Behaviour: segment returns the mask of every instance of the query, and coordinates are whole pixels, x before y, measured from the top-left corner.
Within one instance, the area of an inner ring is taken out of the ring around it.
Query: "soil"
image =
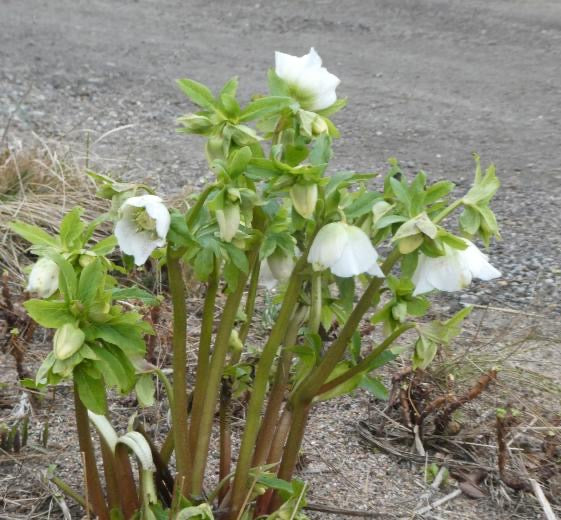
[[[492,262],[504,272],[497,284],[475,284],[468,292],[440,299],[437,308],[445,316],[465,302],[500,308],[486,313],[488,336],[500,344],[500,330],[515,336],[537,314],[538,327],[553,327],[550,337],[560,337],[554,326],[561,310],[561,221],[558,210],[561,193],[561,4],[556,0],[346,0],[254,2],[125,0],[117,3],[106,0],[0,0],[0,133],[9,123],[8,141],[36,145],[36,136],[68,143],[78,155],[87,153],[91,164],[131,179],[151,181],[164,195],[202,184],[209,178],[200,140],[175,134],[175,117],[194,109],[174,86],[175,78],[190,77],[217,89],[232,75],[241,75],[240,95],[246,101],[254,91],[266,91],[266,70],[273,65],[274,50],[301,55],[314,45],[330,71],[342,78],[339,95],[350,98],[348,107],[334,118],[343,136],[336,144],[332,169],[383,170],[387,157],[397,156],[408,173],[423,169],[434,179],[447,177],[457,182],[459,191],[469,186],[473,169],[471,151],[478,151],[484,163],[494,162],[503,184],[494,206],[502,226],[503,241],[490,247]],[[362,445],[356,433],[357,420],[368,420],[373,406],[382,407],[363,393],[354,399],[345,398],[318,407],[304,450],[312,462],[301,473],[311,484],[310,500],[343,508],[381,511],[386,517],[409,518],[425,488],[422,468]],[[62,475],[79,484],[69,392],[62,387],[51,405],[42,407],[32,428],[33,445],[45,420],[51,415],[51,442],[49,455],[33,449],[11,462],[4,458],[0,467],[0,515],[1,519],[60,517],[50,489],[39,484],[38,471],[55,459]],[[496,487],[496,494],[475,502],[462,497],[439,509],[432,518],[540,518],[541,510],[531,495],[508,495]],[[538,343],[513,363],[559,379],[559,343]],[[0,355],[1,382],[13,389],[15,375],[11,358]],[[29,353],[29,366],[35,367],[49,344]],[[504,392],[476,416],[504,404]],[[130,411],[121,402],[112,410],[125,419]],[[347,518],[320,512],[316,518]],[[73,518],[80,518],[78,509],[71,508]]]

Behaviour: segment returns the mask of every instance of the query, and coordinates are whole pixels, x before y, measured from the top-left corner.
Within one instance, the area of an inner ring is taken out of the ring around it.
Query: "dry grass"
[[[0,154],[0,269],[8,271],[13,279],[22,280],[22,268],[27,262],[25,253],[28,248],[28,244],[14,236],[9,229],[9,223],[16,219],[35,224],[51,232],[56,232],[61,219],[65,212],[77,205],[84,207],[86,219],[93,218],[103,212],[107,207],[106,201],[95,197],[96,188],[94,183],[85,173],[86,161],[77,159],[70,149],[60,144],[38,141],[37,146],[29,149],[18,147],[5,148]]]

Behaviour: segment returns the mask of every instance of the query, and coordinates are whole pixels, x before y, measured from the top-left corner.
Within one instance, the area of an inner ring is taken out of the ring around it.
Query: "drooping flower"
[[[85,334],[81,329],[70,323],[66,323],[59,328],[56,332],[53,340],[55,357],[60,360],[64,360],[70,357],[80,349],[84,343],[85,339]]]
[[[306,185],[297,183],[292,186],[290,190],[290,194],[293,205],[296,211],[305,219],[309,219],[313,216],[318,198],[318,188],[316,184],[312,184]]]
[[[170,214],[160,197],[153,195],[142,195],[126,199],[119,210],[120,220],[116,223],[115,234],[122,252],[133,256],[136,265],[143,265],[154,250],[165,245],[167,235],[170,225]]]
[[[35,293],[39,298],[47,298],[54,294],[57,290],[59,285],[59,267],[54,261],[45,257],[41,257],[34,265],[30,273],[26,290],[31,293]]]
[[[337,97],[335,91],[340,82],[338,77],[328,72],[326,68],[322,66],[322,59],[312,47],[309,53],[301,57],[297,57],[279,52],[275,52],[275,73],[287,83],[291,90],[291,94],[296,98],[304,109],[311,110],[321,110],[330,106],[336,101]]]
[[[260,284],[270,290],[274,288],[279,283],[287,282],[291,275],[295,265],[294,257],[288,254],[280,248],[277,248],[272,254],[261,262],[259,281]]]
[[[341,277],[350,277],[364,273],[368,273],[378,277],[385,277],[377,263],[378,255],[369,238],[362,229],[342,222],[326,224],[318,233],[314,239],[308,255],[308,260],[317,271],[329,268],[334,275]]]
[[[477,278],[486,281],[499,277],[501,273],[488,262],[488,257],[477,248],[472,242],[464,239],[467,245],[467,249],[461,250],[445,245],[445,255],[437,257],[430,257],[420,253],[417,267],[412,277],[415,288],[413,295],[423,294],[435,290],[450,292],[461,290],[469,286],[473,278]]]

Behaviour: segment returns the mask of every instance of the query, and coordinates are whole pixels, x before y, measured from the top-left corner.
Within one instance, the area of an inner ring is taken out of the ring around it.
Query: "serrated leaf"
[[[95,259],[94,261],[89,263],[81,272],[78,287],[78,298],[84,305],[88,306],[93,302],[101,284],[104,274],[101,263],[99,259]]]
[[[187,97],[194,103],[204,108],[213,109],[216,105],[214,97],[209,88],[202,84],[193,80],[187,79],[181,79],[176,82],[180,88]]]
[[[43,245],[55,247],[59,247],[60,245],[58,240],[42,229],[37,226],[18,221],[10,223],[10,229],[15,233],[34,245]]]
[[[37,299],[30,299],[24,303],[24,306],[31,318],[40,325],[46,328],[58,328],[67,323],[75,322],[76,318],[69,312],[67,303],[60,301],[53,301]]]
[[[251,102],[241,110],[238,119],[241,123],[250,121],[272,115],[280,112],[289,106],[293,101],[291,97],[277,96],[270,96],[259,98]]]
[[[83,209],[79,207],[75,207],[62,218],[59,232],[62,244],[68,251],[78,247],[77,240],[81,235],[84,230],[84,224],[81,220],[81,214],[83,213]]]
[[[105,390],[103,379],[97,379],[92,377],[83,365],[78,365],[74,371],[74,380],[77,386],[80,399],[87,408],[96,414],[103,415],[107,412],[107,406]]]
[[[128,288],[115,288],[111,290],[112,300],[140,300],[145,304],[153,306],[157,306],[160,304],[160,300],[155,296],[149,292],[138,287],[130,287]]]

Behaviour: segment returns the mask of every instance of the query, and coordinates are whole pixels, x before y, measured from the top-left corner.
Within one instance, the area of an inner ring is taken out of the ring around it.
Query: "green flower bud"
[[[290,194],[294,208],[304,219],[309,219],[313,216],[318,198],[318,188],[316,184],[302,185],[304,184],[294,184],[290,190]]]
[[[181,117],[177,120],[183,127],[181,130],[185,132],[196,134],[200,134],[204,135],[213,128],[213,124],[207,117],[194,114],[188,114]]]
[[[95,261],[96,257],[97,256],[93,254],[88,252],[79,256],[79,263],[81,267],[85,267]]]
[[[85,339],[85,335],[83,331],[71,323],[66,323],[56,331],[53,342],[54,344],[54,354],[57,359],[62,360],[68,359],[70,357],[79,350],[84,343]]]
[[[230,334],[229,343],[229,347],[234,351],[236,351],[241,352],[243,348],[243,344],[236,330],[232,330]]]
[[[240,208],[238,204],[228,204],[227,202],[223,209],[216,210],[216,217],[218,222],[220,233],[220,237],[226,242],[231,242],[239,229],[240,221]]]
[[[327,133],[329,130],[327,123],[326,123],[324,118],[320,116],[317,116],[314,120],[312,126],[312,133],[316,136],[325,133]]]

